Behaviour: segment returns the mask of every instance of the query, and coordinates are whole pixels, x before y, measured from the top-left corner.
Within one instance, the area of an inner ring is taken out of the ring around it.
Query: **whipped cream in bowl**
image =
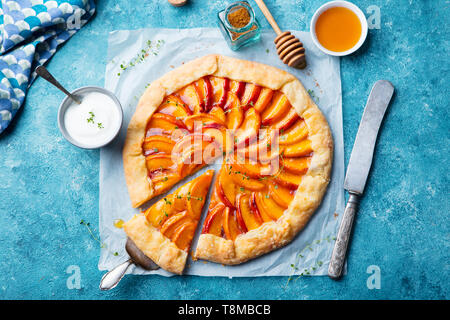
[[[81,104],[77,103],[68,97],[65,98],[61,104],[58,111],[58,125],[61,132],[66,139],[75,146],[86,149],[95,149],[108,145],[117,135],[122,127],[123,116],[121,104],[115,95],[106,89],[99,87],[90,86],[77,89],[71,93],[81,100]]]

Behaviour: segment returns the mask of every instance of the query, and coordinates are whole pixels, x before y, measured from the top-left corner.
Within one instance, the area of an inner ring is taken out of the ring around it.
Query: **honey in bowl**
[[[357,15],[351,10],[344,7],[332,7],[323,12],[318,18],[315,27],[316,36],[321,45],[328,50],[335,52],[344,52],[354,47],[360,39],[362,30],[361,23]]]

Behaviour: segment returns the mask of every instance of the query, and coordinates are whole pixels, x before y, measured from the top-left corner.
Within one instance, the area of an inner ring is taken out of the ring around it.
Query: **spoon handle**
[[[121,264],[117,266],[113,269],[106,273],[102,278],[100,283],[99,288],[104,291],[109,290],[115,288],[124,276],[129,267],[129,266],[133,264],[133,260],[129,259],[128,260]]]
[[[36,68],[36,73],[43,78],[52,84],[67,95],[68,96],[77,103],[80,104],[81,102],[63,87],[51,74],[43,65],[40,66]]]

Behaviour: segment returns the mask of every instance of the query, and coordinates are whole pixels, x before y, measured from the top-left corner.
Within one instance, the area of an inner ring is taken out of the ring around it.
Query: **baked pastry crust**
[[[124,229],[127,234],[141,251],[158,265],[162,268],[170,272],[178,274],[182,274],[187,258],[187,252],[178,248],[171,240],[166,237],[156,228],[149,223],[143,214],[139,214],[134,216],[131,220],[124,224]]]
[[[279,69],[262,64],[218,55],[209,55],[185,64],[152,83],[141,98],[129,126],[123,153],[125,175],[133,207],[139,206],[154,196],[152,182],[147,176],[145,157],[142,153],[142,144],[145,134],[147,122],[166,96],[204,76],[210,75],[257,84],[284,93],[300,117],[304,119],[309,132],[308,138],[314,151],[311,160],[308,171],[304,175],[292,201],[287,209],[277,221],[267,222],[257,228],[237,236],[234,241],[210,234],[201,234],[196,248],[195,257],[225,264],[238,264],[283,246],[290,242],[305,225],[321,201],[329,181],[332,161],[333,145],[332,136],[326,120],[301,83],[292,75]]]

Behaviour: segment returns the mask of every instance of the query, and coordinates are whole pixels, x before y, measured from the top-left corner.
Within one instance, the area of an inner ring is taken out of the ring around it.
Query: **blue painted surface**
[[[98,224],[98,194],[99,152],[81,150],[73,147],[61,137],[56,124],[56,110],[63,95],[40,78],[32,86],[20,114],[4,135],[0,136],[0,298],[63,299],[289,299],[389,299],[450,298],[449,255],[450,232],[449,223],[449,131],[449,51],[450,7],[448,1],[424,1],[360,0],[355,2],[365,11],[371,4],[381,8],[381,29],[370,29],[367,43],[356,55],[341,59],[342,71],[345,153],[347,162],[370,87],[375,81],[382,78],[390,80],[397,89],[394,101],[389,108],[379,137],[372,171],[356,222],[348,265],[348,275],[338,282],[322,277],[304,277],[285,286],[287,278],[282,277],[226,279],[222,278],[138,276],[127,276],[116,290],[106,293],[98,291],[98,284],[102,275],[97,269],[99,246],[80,223],[81,218],[90,222],[95,232]],[[215,27],[215,13],[223,7],[222,1],[192,1],[188,7],[174,8],[163,1],[144,1],[138,9],[135,1],[98,1],[97,15],[59,51],[48,65],[49,70],[69,88],[91,85],[103,85],[106,60],[107,33],[112,30],[148,27]],[[295,1],[266,1],[282,28],[308,30],[313,11],[326,1],[319,0]],[[68,290],[66,269],[71,265],[79,266],[81,273],[81,289]],[[370,264],[381,268],[381,289],[368,290],[366,284]],[[270,27],[257,9],[258,17],[265,29]]]

